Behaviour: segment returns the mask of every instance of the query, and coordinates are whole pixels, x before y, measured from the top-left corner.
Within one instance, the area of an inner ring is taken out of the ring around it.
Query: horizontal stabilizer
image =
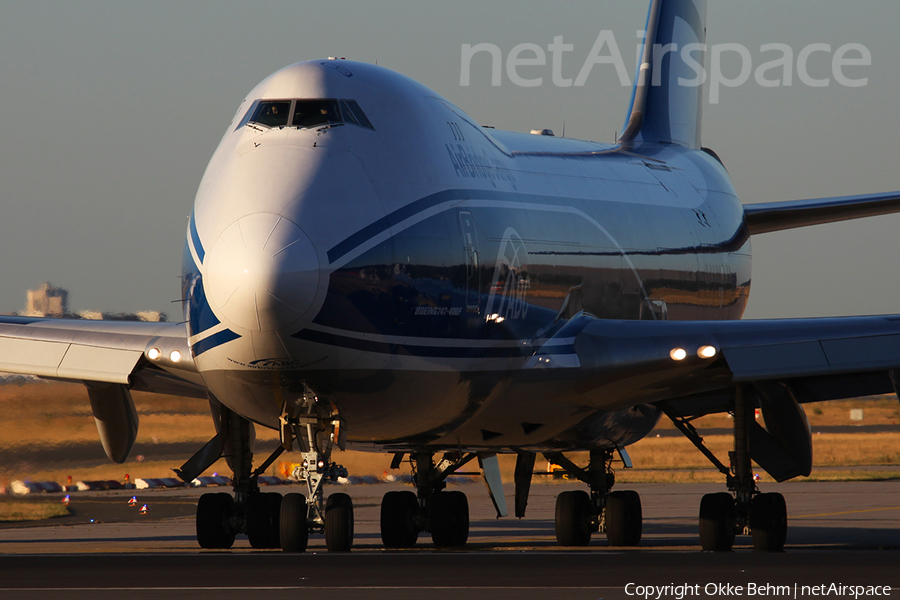
[[[900,212],[900,191],[876,194],[793,201],[752,204],[744,206],[745,215],[751,235],[845,220]]]

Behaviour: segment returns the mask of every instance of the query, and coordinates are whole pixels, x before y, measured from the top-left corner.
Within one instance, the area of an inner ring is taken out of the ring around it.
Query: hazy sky
[[[522,131],[544,126],[560,131],[565,120],[567,136],[612,142],[624,119],[630,89],[621,86],[612,67],[597,66],[582,88],[553,86],[550,66],[522,69],[526,77],[544,76],[542,87],[518,88],[504,75],[501,86],[492,88],[486,63],[473,63],[471,86],[460,87],[461,45],[490,42],[506,53],[526,41],[546,48],[557,35],[575,46],[561,64],[564,77],[575,77],[601,30],[612,30],[631,71],[637,31],[644,25],[646,1],[500,2],[471,1],[183,2],[86,1],[18,2],[0,0],[0,266],[0,313],[23,308],[26,289],[47,280],[70,289],[73,310],[164,310],[177,317],[178,279],[186,221],[204,167],[245,93],[272,71],[299,60],[336,56],[377,63],[411,76],[453,101],[482,124]],[[759,52],[763,43],[788,43],[797,54],[807,44],[863,44],[871,51],[872,65],[847,71],[869,79],[865,87],[809,87],[799,82],[795,69],[792,87],[763,88],[753,82],[722,91],[719,104],[705,106],[703,141],[724,159],[744,203],[900,190],[900,100],[900,40],[895,32],[900,6],[895,0],[844,2],[817,0],[710,0],[708,20],[708,43],[740,43],[750,50],[754,68],[776,56]],[[811,316],[900,312],[900,215],[764,235],[754,239],[753,287],[747,317]],[[810,60],[810,75],[830,77],[830,54],[816,53]],[[725,64],[733,77],[740,65]]]

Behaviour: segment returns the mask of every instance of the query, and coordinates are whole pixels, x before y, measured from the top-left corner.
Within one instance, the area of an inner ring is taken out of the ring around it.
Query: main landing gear
[[[259,491],[258,478],[282,452],[278,451],[252,473],[252,443],[255,438],[253,424],[220,405],[214,413],[217,417],[218,436],[206,446],[212,445],[218,440],[234,473],[233,482],[234,496],[227,493],[206,493],[201,496],[198,503],[196,517],[197,540],[201,547],[211,549],[226,549],[232,546],[237,534],[246,534],[253,548],[280,548],[279,521],[282,498],[280,494],[264,493]],[[189,462],[178,473],[185,480],[190,476]],[[222,453],[209,452],[207,459],[218,458]]]
[[[446,491],[446,478],[474,458],[475,454],[446,453],[438,463],[434,463],[434,455],[429,452],[418,452],[411,455],[416,492],[408,491],[393,491],[385,493],[381,506],[380,524],[382,540],[386,548],[396,549],[414,547],[421,532],[430,532],[434,544],[439,547],[463,546],[468,539],[469,523],[468,501],[466,495],[459,491]],[[403,457],[403,453],[395,455],[391,468],[398,468]]]
[[[544,453],[547,460],[563,469],[568,475],[588,484],[591,494],[581,490],[564,491],[557,496],[555,521],[557,542],[564,546],[585,546],[589,544],[592,532],[605,532],[610,546],[638,546],[642,532],[642,513],[640,497],[635,491],[609,492],[616,480],[611,465],[613,459],[612,451],[604,449],[590,451],[590,461],[587,467],[580,468],[560,453]],[[627,462],[627,454],[622,457]]]
[[[754,407],[747,401],[747,390],[741,385],[735,389],[733,405],[734,411],[734,451],[729,453],[731,468],[726,467],[703,445],[703,441],[688,419],[681,418],[666,410],[667,414],[675,424],[726,477],[727,486],[731,493],[723,492],[704,495],[701,501],[699,516],[699,529],[702,551],[731,551],[737,534],[751,535],[754,549],[758,551],[779,552],[783,550],[786,541],[787,525],[787,511],[783,496],[778,493],[759,493],[751,470],[750,439],[750,425],[753,421]]]
[[[208,493],[201,496],[197,506],[196,525],[198,543],[205,549],[226,549],[232,547],[236,534],[246,534],[253,549],[282,549],[287,552],[302,552],[306,550],[310,533],[324,533],[328,551],[349,551],[352,547],[354,527],[352,499],[345,493],[334,493],[325,498],[323,484],[347,475],[346,468],[331,462],[331,451],[336,442],[341,444],[343,439],[339,421],[315,405],[316,399],[311,395],[303,417],[283,417],[282,444],[262,465],[252,472],[252,444],[254,436],[252,423],[211,400],[219,434],[178,471],[179,476],[188,481],[207,468],[224,453],[233,471],[234,496],[226,493]],[[276,493],[264,493],[259,490],[258,478],[292,444],[294,433],[301,445],[303,462],[293,474],[307,484],[307,494],[291,493],[282,496]]]

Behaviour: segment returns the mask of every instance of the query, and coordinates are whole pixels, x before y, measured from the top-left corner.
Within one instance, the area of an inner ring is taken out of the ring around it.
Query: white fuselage
[[[612,397],[602,406],[588,406],[564,388],[551,398],[543,388],[532,397],[511,378],[553,333],[564,305],[574,305],[601,318],[634,319],[740,318],[749,290],[749,241],[741,207],[722,166],[706,153],[653,144],[630,150],[590,142],[485,130],[433,91],[389,70],[360,63],[330,60],[294,64],[270,76],[247,95],[216,151],[201,182],[188,230],[183,278],[190,342],[197,367],[215,397],[241,414],[270,428],[308,392],[328,398],[348,424],[351,440],[387,445],[545,445],[598,410],[631,411]],[[310,126],[261,116],[261,108],[300,111],[314,100],[344,112]],[[540,423],[540,433],[528,432],[521,424]]]

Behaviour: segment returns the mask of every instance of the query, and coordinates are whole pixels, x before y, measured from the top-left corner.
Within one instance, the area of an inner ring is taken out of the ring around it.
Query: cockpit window
[[[374,128],[355,100],[342,100],[341,104],[343,111],[345,120],[369,129],[374,129]]]
[[[320,99],[298,99],[296,100],[256,100],[239,123],[237,129],[247,125],[258,124],[270,127],[284,127],[288,125],[302,129],[346,123],[370,129],[375,129],[355,100]]]
[[[325,124],[341,123],[342,121],[337,101],[333,100],[297,100],[295,105],[292,122],[292,125],[300,128],[307,128]]]
[[[271,127],[275,127],[287,125],[291,102],[288,100],[280,101],[260,101],[256,111],[250,121],[262,124]]]
[[[345,122],[354,124],[355,125],[359,125],[358,121],[349,108],[346,101],[341,101],[340,103],[342,115]]]

